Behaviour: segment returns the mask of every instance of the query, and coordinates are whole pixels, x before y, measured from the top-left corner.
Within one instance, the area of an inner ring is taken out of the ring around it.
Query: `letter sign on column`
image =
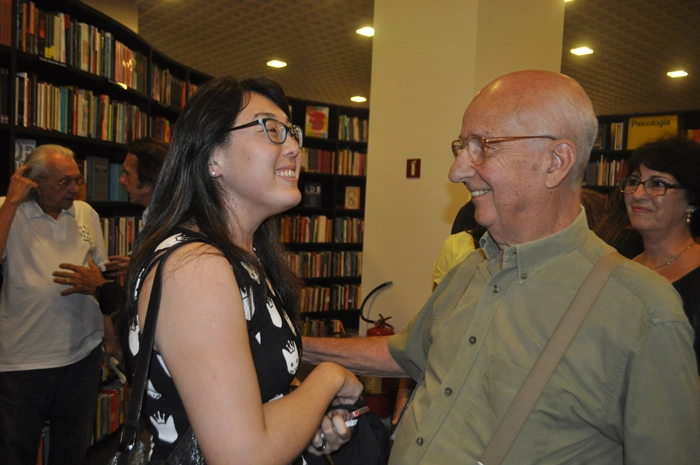
[[[407,159],[406,176],[408,178],[420,178],[420,171],[421,159]]]

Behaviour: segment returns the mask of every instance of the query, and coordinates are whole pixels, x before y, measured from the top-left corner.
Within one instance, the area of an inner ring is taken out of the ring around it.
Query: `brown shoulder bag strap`
[[[526,379],[498,426],[477,463],[481,465],[500,465],[518,434],[537,400],[541,394],[575,335],[613,270],[626,259],[617,252],[610,252],[598,261],[584,281]]]

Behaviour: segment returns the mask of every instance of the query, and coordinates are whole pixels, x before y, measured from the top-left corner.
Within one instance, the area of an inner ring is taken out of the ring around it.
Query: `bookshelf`
[[[108,254],[128,254],[138,231],[142,208],[129,203],[117,183],[127,144],[140,137],[149,136],[169,141],[171,129],[188,97],[211,77],[178,63],[157,50],[129,29],[91,7],[76,0],[0,0],[0,196],[7,192],[11,175],[33,147],[45,144],[59,144],[71,148],[87,180],[85,198],[100,215]],[[125,393],[123,385],[105,378],[98,400],[98,414],[95,420],[95,449],[100,449],[105,437],[113,437],[123,417]]]
[[[695,139],[700,143],[700,110],[690,111],[627,115],[611,115],[599,117],[599,134],[591,154],[589,163],[583,179],[583,186],[606,193],[613,190],[618,184],[620,179],[627,174],[627,159],[633,150],[641,141],[657,139],[669,135],[678,135]],[[632,140],[630,140],[630,130],[632,130]]]
[[[71,147],[79,162],[90,156],[104,157],[112,164],[121,164],[125,153],[125,145],[137,138],[147,135],[169,141],[170,130],[187,98],[211,77],[178,63],[155,49],[129,29],[87,5],[75,0],[0,0],[0,136],[0,146],[5,148],[0,155],[0,191],[6,192],[11,174],[15,169],[14,156],[17,141],[33,141],[36,145],[55,143]],[[100,201],[92,204],[101,215],[116,216],[140,214],[139,208],[122,201]]]
[[[294,123],[305,129],[302,168],[299,185],[302,195],[301,204],[280,216],[279,221],[283,240],[288,250],[288,263],[305,282],[300,310],[305,324],[304,331],[310,335],[329,335],[339,331],[338,320],[349,333],[359,327],[359,307],[361,303],[361,275],[366,177],[368,109],[345,107],[290,98]]]

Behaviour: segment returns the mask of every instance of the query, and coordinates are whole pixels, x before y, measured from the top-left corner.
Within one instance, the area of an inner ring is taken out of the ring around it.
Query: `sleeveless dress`
[[[694,348],[698,365],[698,370],[700,373],[700,267],[693,270],[674,282],[672,284],[683,300],[683,307],[686,315],[695,333]]]
[[[269,280],[243,262],[230,263],[238,283],[248,325],[250,345],[263,403],[282,397],[288,389],[297,371],[301,357],[301,336],[284,309],[283,304]],[[180,438],[184,437],[191,427],[182,402],[164,361],[158,350],[154,347],[151,362],[147,390],[142,411],[154,445],[150,461],[165,460],[172,451]],[[163,251],[187,240],[198,238],[205,242],[209,242],[205,237],[184,229],[159,244],[154,252],[152,261]],[[135,317],[129,331],[129,348],[127,354],[131,367],[135,366],[139,348],[140,327]],[[131,312],[136,312],[136,302],[143,279],[150,270],[150,266],[139,271],[135,294],[132,298]],[[221,369],[234,369],[228,366]]]

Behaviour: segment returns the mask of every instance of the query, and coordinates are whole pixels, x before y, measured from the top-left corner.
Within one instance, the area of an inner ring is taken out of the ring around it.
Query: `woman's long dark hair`
[[[237,246],[229,226],[233,219],[229,216],[225,191],[209,174],[209,160],[215,150],[228,144],[231,128],[239,114],[247,104],[251,93],[257,93],[271,100],[290,118],[289,104],[282,89],[277,83],[266,78],[251,78],[239,81],[229,76],[211,80],[200,88],[187,103],[175,125],[169,151],[155,187],[147,223],[140,233],[131,258],[128,275],[129,317],[130,323],[136,317],[135,294],[138,271],[147,266],[155,249],[162,241],[188,225],[196,225],[205,236],[221,249],[230,263],[243,262],[267,276],[280,296],[292,321],[298,322],[299,280],[286,265],[275,218],[268,218],[255,232],[253,242],[258,258]]]

